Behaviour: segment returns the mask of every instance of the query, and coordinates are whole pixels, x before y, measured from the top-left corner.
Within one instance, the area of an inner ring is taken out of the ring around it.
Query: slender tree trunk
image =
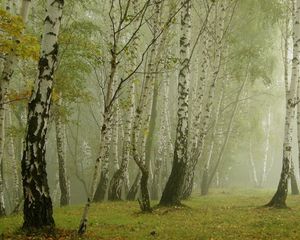
[[[147,164],[144,158],[139,155],[137,147],[137,133],[141,130],[142,120],[142,109],[145,109],[146,99],[148,92],[149,86],[146,86],[143,93],[135,114],[133,125],[132,138],[131,142],[132,152],[133,158],[140,170],[142,175],[141,176],[140,186],[142,199],[140,200],[139,201],[141,210],[144,212],[149,212],[151,211],[150,202],[150,197],[149,193],[148,188],[149,168],[148,170]],[[145,84],[147,85],[150,83],[148,82]],[[142,144],[142,147],[144,147],[144,144]]]
[[[241,88],[240,88],[235,100],[235,103],[230,119],[227,129],[225,138],[219,154],[215,165],[210,174],[208,182],[208,186],[210,186],[215,175],[222,160],[230,137],[235,117],[238,109],[240,98],[242,94],[245,87],[246,83],[248,79],[248,72],[247,75],[244,80],[242,84]]]
[[[265,184],[267,176],[267,167],[269,151],[270,136],[271,118],[271,110],[269,105],[268,110],[268,115],[265,130],[266,135],[266,139],[265,154],[263,164],[263,169],[261,178],[260,187],[263,187],[264,183]]]
[[[104,186],[98,185],[99,176],[101,161],[103,161],[103,159],[108,159],[109,157],[110,129],[111,128],[106,126],[110,125],[110,120],[108,114],[104,114],[104,121],[101,130],[100,137],[101,135],[100,146],[100,155],[96,160],[95,166],[91,183],[91,185],[86,205],[85,206],[83,213],[78,230],[78,234],[81,235],[85,233],[87,226],[88,219],[87,219],[90,206],[94,198],[96,190],[97,190],[97,186],[101,188],[101,193],[106,192],[102,190]],[[106,171],[108,171],[108,167],[107,166]],[[104,194],[103,196],[99,196],[104,198]],[[102,170],[101,175],[103,171],[104,170]],[[108,164],[108,161],[107,163],[104,164]]]
[[[13,171],[14,195],[13,193],[14,201],[14,208],[16,208],[19,206],[20,202],[20,192],[21,194],[20,188],[19,167],[19,163],[18,163],[15,151],[15,145],[13,136],[9,136],[8,151],[9,158],[11,159],[13,167]],[[11,126],[13,125],[12,116],[12,111],[10,107],[9,107],[7,111],[8,121],[9,126]]]
[[[51,102],[54,69],[57,61],[58,47],[58,37],[64,0],[47,0],[47,12],[44,24],[44,34],[42,39],[40,59],[38,64],[39,72],[28,106],[28,119],[25,142],[25,146],[22,161],[22,172],[24,200],[24,221],[23,228],[27,229],[34,228],[41,228],[47,226],[54,226],[54,220],[52,216],[52,202],[49,194],[49,190],[47,178],[45,152],[46,154],[46,136],[48,127],[49,113]]]
[[[111,102],[113,87],[114,82],[117,69],[117,54],[116,56],[117,48],[117,44],[116,41],[111,51],[111,55],[110,72],[106,94],[104,102],[105,106],[104,113],[104,122],[102,126],[101,137],[101,145],[100,149],[101,161],[101,169],[100,180],[97,187],[94,197],[93,197],[96,202],[104,201],[109,185],[109,159],[110,147],[112,128],[113,123],[112,120],[113,116]]]
[[[4,178],[2,168],[3,170],[3,158],[4,154],[5,128],[5,110],[1,111],[1,108],[0,110],[0,217],[6,215],[5,203],[4,196]],[[6,105],[1,104],[4,109],[4,107]]]
[[[153,148],[155,133],[156,124],[157,116],[157,108],[159,89],[159,84],[158,77],[156,76],[154,81],[154,85],[152,98],[150,118],[149,125],[149,129],[148,134],[146,139],[145,148],[145,157],[148,170],[149,168],[150,170],[151,162],[152,158],[153,160],[153,153],[154,149]]]
[[[161,184],[160,186],[161,180],[161,174],[163,159],[165,156],[164,152],[167,151],[166,146],[166,127],[164,119],[165,119],[163,116],[161,123],[160,137],[159,142],[158,151],[155,162],[154,170],[153,179],[151,187],[151,198],[154,200],[158,200],[160,196],[161,192]],[[163,115],[164,113],[166,111],[163,111]]]
[[[224,88],[222,85],[221,93],[221,97],[220,97],[216,111],[216,115],[214,121],[212,129],[212,137],[211,135],[212,140],[210,144],[209,153],[207,160],[204,167],[202,179],[201,184],[201,195],[203,196],[208,194],[209,186],[208,182],[209,174],[209,170],[211,163],[212,157],[214,150],[215,141],[217,130],[217,126],[221,109],[222,102],[224,97]]]
[[[253,158],[252,140],[251,136],[249,139],[249,160],[251,165],[253,177],[253,179],[255,187],[258,187],[259,185],[258,179],[257,177],[257,173],[255,165]]]
[[[107,134],[100,138],[104,141],[100,144],[104,147],[100,148],[101,160],[101,169],[100,180],[97,187],[94,198],[95,201],[98,202],[104,201],[109,185],[109,157],[110,147],[112,128],[113,123],[112,121],[113,115],[112,102],[113,87],[115,83],[115,76],[117,72],[118,60],[117,55],[119,39],[119,33],[113,32],[114,36],[114,40],[112,44],[110,63],[110,74],[107,80],[106,97],[105,95],[104,102],[105,107],[104,110],[104,122],[102,128],[106,128],[102,132]]]
[[[2,73],[0,77],[0,149],[0,165],[4,164],[3,163],[3,153],[5,133],[5,121],[4,123],[5,100],[11,78],[12,77],[17,60],[17,55],[16,57],[15,49],[11,49],[11,52],[5,58]],[[3,177],[0,173],[0,216],[5,214],[4,196],[3,183]],[[23,0],[22,3],[21,13],[20,13],[24,23],[28,22],[27,21],[29,8],[31,1]],[[9,13],[13,11],[13,6],[12,1],[6,1],[6,9]]]
[[[293,51],[292,72],[291,83],[287,94],[286,101],[286,113],[284,134],[283,153],[282,169],[279,182],[278,187],[276,192],[268,204],[266,204],[267,207],[284,208],[286,207],[286,201],[288,189],[288,179],[290,170],[290,166],[292,151],[292,141],[291,130],[295,107],[295,99],[297,86],[299,66],[299,52],[300,30],[299,32],[300,12],[299,10],[300,6],[300,0],[296,1],[295,13],[293,16]]]
[[[182,193],[185,176],[187,170],[188,160],[188,108],[190,73],[189,55],[190,55],[191,26],[191,0],[186,1],[182,1],[181,20],[180,54],[181,69],[180,69],[178,81],[178,106],[177,117],[178,117],[173,163],[171,174],[163,191],[162,196],[160,201],[160,205],[181,205],[180,201]]]
[[[141,178],[141,172],[139,171],[127,195],[126,199],[130,201],[132,201],[136,200],[137,195],[140,182]]]
[[[226,0],[220,2],[220,11],[218,16],[216,16],[217,20],[215,23],[217,29],[216,36],[217,41],[214,59],[213,62],[212,77],[212,81],[210,86],[207,104],[205,105],[205,109],[202,126],[197,140],[197,143],[193,146],[197,148],[192,148],[192,155],[191,153],[188,169],[188,174],[186,174],[186,178],[184,182],[183,192],[182,199],[186,199],[190,197],[192,192],[194,180],[195,169],[198,162],[202,155],[204,148],[205,144],[205,140],[208,130],[209,122],[211,118],[212,108],[213,110],[213,104],[215,97],[215,93],[216,87],[219,77],[219,73],[221,68],[222,62],[223,40],[224,28],[224,24],[226,13]],[[213,3],[215,8],[217,9],[218,5]],[[199,121],[200,116],[197,116],[196,121]]]
[[[110,148],[111,136],[112,128],[111,130],[112,125],[111,120],[111,116],[109,116],[109,113],[104,113],[104,121],[101,132],[100,155],[99,159],[99,163],[101,163],[101,169],[100,180],[97,186],[97,178],[93,178],[92,185],[96,180],[97,189],[96,187],[96,191],[92,196],[92,200],[93,199],[97,202],[103,201],[105,198],[106,193],[109,182],[109,158]]]
[[[60,206],[64,206],[69,205],[70,198],[70,194],[68,186],[67,174],[66,165],[66,150],[65,127],[62,121],[61,117],[58,112],[58,114],[55,118],[56,135],[57,151],[58,156],[59,176],[59,184],[61,193],[60,196]],[[60,100],[59,98],[57,105],[59,109],[62,105],[62,95],[60,92]]]
[[[122,191],[122,187],[124,184],[125,179],[126,181],[126,173],[128,173],[128,166],[130,158],[130,145],[132,128],[132,124],[131,122],[133,118],[134,109],[134,105],[135,85],[133,81],[132,82],[130,87],[129,96],[129,109],[125,111],[130,113],[126,114],[124,140],[122,152],[122,159],[120,167],[114,174],[111,180],[109,189],[108,194],[108,200],[112,200],[113,201],[117,200],[121,200]]]
[[[17,61],[17,56],[14,48],[12,48],[10,53],[6,56],[2,73],[0,77],[0,106],[0,111],[3,111],[3,107],[1,105],[5,104],[4,103],[4,100],[7,93],[8,87],[15,69]],[[20,15],[22,19],[25,24],[27,23],[29,11],[31,3],[31,0],[23,0],[21,8]],[[7,1],[7,3],[6,7],[7,11],[11,11],[12,9],[11,10],[12,1]]]

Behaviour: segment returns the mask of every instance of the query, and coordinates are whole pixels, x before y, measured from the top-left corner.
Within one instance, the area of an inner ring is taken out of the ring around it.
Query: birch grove
[[[48,234],[45,229],[59,237],[65,231],[60,222],[68,223],[75,229],[71,238],[90,237],[97,227],[101,233],[95,238],[146,238],[146,235],[131,235],[145,230],[132,228],[128,233],[117,229],[118,236],[106,232],[111,219],[103,209],[109,209],[109,214],[120,213],[119,224],[126,228],[121,211],[143,213],[141,224],[156,216],[167,214],[178,208],[179,215],[186,206],[210,208],[210,199],[220,195],[227,199],[227,194],[235,191],[242,194],[247,191],[254,195],[259,192],[265,198],[272,188],[275,194],[264,207],[273,208],[286,208],[289,194],[299,195],[300,153],[300,78],[299,74],[300,32],[300,0],[216,0],[212,1],[172,0],[76,1],[50,0],[39,2],[28,0],[6,0],[1,2],[0,17],[0,222],[23,210],[23,230]],[[146,233],[161,239],[168,235],[168,229],[164,230],[159,226]],[[68,221],[64,217],[76,208],[76,214],[70,213]],[[58,229],[54,226],[58,215]]]

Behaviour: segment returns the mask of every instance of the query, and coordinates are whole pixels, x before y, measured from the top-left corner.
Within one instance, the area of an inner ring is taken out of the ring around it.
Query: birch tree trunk
[[[57,152],[58,156],[59,176],[59,185],[61,193],[60,196],[60,206],[65,206],[69,205],[70,198],[70,194],[69,190],[67,177],[66,162],[66,144],[65,127],[63,123],[61,117],[59,112],[55,118],[56,136]],[[60,97],[58,101],[57,106],[59,109],[62,105],[62,94],[60,93],[59,95]]]
[[[185,181],[183,189],[182,199],[186,199],[190,197],[192,192],[194,180],[195,169],[199,159],[201,158],[204,148],[205,144],[205,140],[208,130],[209,122],[211,118],[211,114],[213,109],[213,104],[215,97],[215,93],[216,87],[219,77],[219,73],[221,68],[222,62],[223,41],[224,29],[224,24],[226,13],[226,1],[222,1],[220,4],[220,9],[217,13],[215,24],[216,31],[215,36],[217,40],[215,48],[216,48],[215,53],[213,59],[212,80],[209,91],[208,99],[205,107],[203,120],[199,136],[197,136],[197,144],[194,143],[195,148],[192,149],[192,153],[190,159]],[[213,5],[218,11],[218,4]],[[196,116],[196,121],[199,121],[200,116]]]
[[[38,66],[39,73],[35,83],[31,97],[28,104],[28,120],[26,134],[24,151],[22,161],[22,172],[24,200],[24,221],[23,228],[27,229],[34,228],[41,228],[45,226],[54,226],[52,203],[49,193],[46,168],[46,161],[45,157],[46,149],[46,136],[48,128],[49,112],[50,108],[53,82],[53,75],[58,53],[58,37],[64,2],[63,0],[47,0],[47,12],[44,24],[44,34],[42,38],[41,51]]]
[[[162,172],[166,169],[166,163],[167,165],[166,159],[168,156],[168,141],[169,133],[167,127],[168,129],[168,97],[169,99],[168,92],[168,83],[169,79],[167,74],[164,75],[163,84],[163,109],[161,114],[160,129],[159,134],[160,132],[159,141],[158,152],[156,157],[154,169],[153,180],[151,190],[151,196],[153,200],[158,200],[161,196],[161,188],[165,183],[162,185],[163,178],[162,175],[166,173]]]
[[[138,190],[139,185],[141,178],[141,174],[140,170],[137,174],[133,183],[132,186],[131,186],[126,198],[128,201],[132,201],[136,200],[136,198]]]
[[[5,112],[4,114],[5,108],[5,100],[11,78],[13,74],[17,61],[17,57],[15,51],[15,49],[11,49],[11,52],[6,57],[3,65],[3,69],[2,73],[0,77],[0,149],[0,167],[3,163],[3,155],[5,135],[5,122],[4,118]],[[22,6],[20,14],[24,23],[27,22],[30,3],[32,1],[26,0],[22,0]],[[4,196],[3,183],[3,177],[0,173],[0,216],[5,214]],[[7,1],[6,8],[7,11],[11,12],[13,6],[12,1]]]
[[[101,145],[100,149],[101,161],[101,169],[100,180],[93,198],[97,202],[104,201],[109,185],[109,160],[110,144],[111,140],[113,111],[112,106],[113,87],[115,83],[115,77],[117,73],[118,59],[118,48],[120,37],[120,32],[116,33],[113,26],[113,38],[112,47],[110,51],[111,55],[110,60],[110,73],[106,85],[106,95],[104,98],[104,120],[101,133],[106,134],[101,136]],[[112,1],[112,5],[111,12],[114,8],[114,4]],[[119,25],[119,31],[121,26]],[[114,18],[114,16],[111,17]]]
[[[291,159],[290,177],[291,181],[291,194],[294,195],[299,195],[299,191],[297,181],[295,174],[294,165],[293,159]]]
[[[212,142],[210,143],[209,154],[206,162],[204,167],[202,179],[201,184],[201,195],[203,196],[208,194],[209,186],[208,182],[210,165],[211,165],[212,157],[214,149],[215,141],[217,130],[217,126],[221,109],[222,102],[224,97],[224,88],[222,85],[221,93],[221,97],[220,97],[216,111],[216,115],[214,121],[212,129],[212,134],[211,139],[212,137]]]
[[[286,207],[286,201],[288,189],[288,181],[290,169],[291,156],[292,152],[292,140],[291,129],[294,116],[295,106],[295,99],[297,87],[297,83],[299,75],[299,56],[300,28],[300,0],[297,0],[296,3],[295,12],[293,15],[293,50],[292,73],[290,86],[286,98],[286,112],[284,133],[283,154],[282,168],[279,182],[278,187],[276,192],[268,204],[266,204],[267,207],[284,208]]]
[[[181,205],[180,200],[181,196],[188,163],[188,115],[190,71],[190,65],[189,61],[190,53],[191,27],[191,0],[181,2],[182,6],[181,13],[181,25],[180,48],[180,63],[181,68],[179,73],[178,82],[178,97],[177,124],[175,146],[172,170],[164,190],[160,201],[160,205]]]
[[[126,178],[126,174],[128,170],[128,166],[130,158],[130,145],[132,128],[132,124],[131,122],[133,118],[134,108],[134,102],[135,88],[133,80],[130,87],[129,96],[129,109],[125,111],[130,113],[126,115],[124,135],[124,140],[122,152],[122,160],[120,166],[120,167],[114,174],[111,180],[109,189],[108,194],[108,200],[116,201],[117,200],[121,200],[122,191],[122,187]]]
[[[253,158],[252,139],[250,136],[249,141],[249,160],[251,165],[253,177],[253,179],[255,187],[259,187],[258,176],[257,178],[257,173],[254,161]]]
[[[269,105],[268,107],[268,113],[267,120],[265,128],[266,140],[265,151],[263,165],[263,169],[261,177],[260,187],[264,187],[263,186],[266,181],[267,175],[267,167],[269,151],[270,136],[271,118],[271,110]]]
[[[8,87],[15,69],[17,61],[17,56],[15,52],[15,49],[11,49],[11,52],[5,58],[4,67],[2,73],[0,77],[0,115],[3,110],[3,108],[4,100],[7,93]],[[25,25],[27,23],[31,1],[32,0],[23,0],[21,8],[20,15]],[[8,10],[6,11],[11,11],[11,1],[8,1],[6,9]]]
[[[4,153],[5,129],[5,111],[3,108],[3,111],[0,111],[0,217],[6,215],[5,203],[4,196],[4,191],[5,187],[4,185],[3,170],[2,172],[3,166],[3,157]],[[3,105],[2,105],[3,107],[5,106]]]
[[[17,160],[16,154],[15,151],[15,144],[13,136],[10,136],[9,138],[8,149],[8,154],[10,159],[11,159],[13,167],[13,171],[14,195],[13,193],[14,201],[14,205],[15,211],[13,212],[17,212],[20,204],[20,180],[19,175],[20,171],[19,163]],[[7,111],[8,121],[9,126],[12,126],[13,123],[12,118],[12,111],[10,107],[9,107]]]

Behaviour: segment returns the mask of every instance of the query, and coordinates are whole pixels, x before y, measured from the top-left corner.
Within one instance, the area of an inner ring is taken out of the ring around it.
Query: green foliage
[[[233,20],[233,25],[234,27],[228,37],[228,41],[230,46],[230,57],[235,61],[231,61],[232,67],[232,71],[235,72],[237,77],[241,78],[245,77],[245,72],[248,67],[252,81],[262,79],[265,84],[270,84],[272,80],[270,75],[276,67],[277,60],[278,58],[276,48],[277,41],[273,39],[278,39],[279,34],[278,31],[278,24],[283,17],[283,6],[278,0],[272,0],[272,4],[268,1],[247,0],[239,2],[238,11]]]
[[[16,55],[24,59],[29,58],[36,60],[38,60],[39,54],[39,44],[37,40],[34,36],[27,34],[23,34],[24,28],[24,24],[20,16],[14,16],[4,10],[0,9],[0,28],[1,32],[0,37],[0,52],[3,54],[8,54],[14,51]]]

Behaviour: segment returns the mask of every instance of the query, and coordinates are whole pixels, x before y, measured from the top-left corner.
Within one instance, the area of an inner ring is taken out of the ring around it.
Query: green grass
[[[300,196],[288,196],[288,205],[291,209],[280,210],[276,209],[258,208],[269,201],[273,193],[272,191],[254,190],[241,191],[233,190],[225,190],[223,191],[215,191],[207,197],[200,197],[196,195],[189,201],[183,202],[189,207],[177,209],[175,208],[170,209],[166,208],[157,209],[151,214],[143,214],[139,213],[138,202],[123,202],[96,204],[92,205],[90,213],[88,232],[82,239],[87,239],[91,240],[96,239],[135,239],[140,240],[153,239],[157,239],[216,240],[226,239],[235,240],[262,239],[270,239],[274,240],[279,239],[300,239]],[[59,229],[66,229],[65,236],[60,238],[51,237],[47,239],[77,239],[67,235],[78,226],[83,206],[72,206],[64,208],[56,208],[54,214],[56,225]],[[20,227],[22,223],[22,216],[12,216],[0,219],[0,233],[4,233],[5,239],[27,239],[22,235],[18,235],[16,232]],[[28,239],[46,239],[41,237],[27,238]],[[149,233],[155,232],[154,237]]]

